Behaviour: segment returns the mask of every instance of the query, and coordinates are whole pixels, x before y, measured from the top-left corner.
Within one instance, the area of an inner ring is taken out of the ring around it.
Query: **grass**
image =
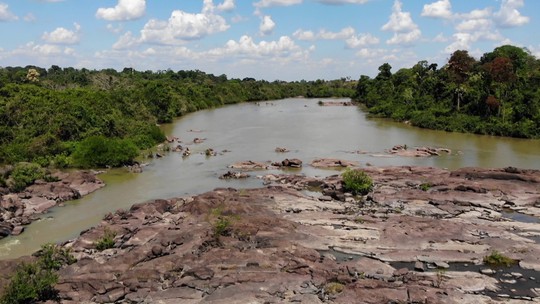
[[[484,257],[483,260],[484,264],[492,266],[504,266],[509,267],[518,263],[516,262],[519,262],[506,256],[495,250],[493,251],[492,251],[490,255]]]
[[[95,242],[95,246],[98,251],[102,251],[106,249],[113,248],[115,243],[114,240],[115,235],[116,237],[116,233],[107,228],[105,228],[104,235],[99,239]]]
[[[331,295],[340,293],[344,290],[345,286],[341,283],[337,282],[331,282],[327,284],[326,285],[324,289],[326,293],[331,294]]]

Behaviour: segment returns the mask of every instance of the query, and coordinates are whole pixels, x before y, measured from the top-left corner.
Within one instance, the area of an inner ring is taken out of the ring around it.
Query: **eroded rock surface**
[[[52,182],[38,181],[20,193],[7,193],[0,196],[0,239],[11,234],[17,235],[23,232],[24,226],[36,219],[36,215],[44,212],[60,203],[70,200],[77,199],[94,191],[106,185],[97,178],[95,173],[87,171],[74,171],[70,172],[58,172],[53,175],[60,181]]]
[[[454,171],[433,168],[405,167],[370,168],[365,170],[374,181],[374,189],[365,197],[355,197],[343,191],[339,174],[322,179],[300,175],[267,175],[263,178],[269,186],[258,189],[218,189],[198,196],[151,201],[106,216],[101,225],[82,233],[80,237],[68,243],[78,262],[61,270],[58,288],[63,303],[205,303],[356,303],[361,299],[362,303],[494,303],[494,299],[508,304],[539,300],[536,294],[540,246],[527,235],[540,232],[539,223],[520,223],[504,217],[504,210],[510,209],[528,214],[537,214],[540,202],[539,172],[534,170],[465,168]],[[517,260],[523,268],[486,272],[490,266],[479,264],[494,250]],[[115,231],[114,247],[98,252],[95,245],[107,232]],[[305,195],[302,189],[321,189],[321,196]],[[471,265],[463,270],[458,265]]]

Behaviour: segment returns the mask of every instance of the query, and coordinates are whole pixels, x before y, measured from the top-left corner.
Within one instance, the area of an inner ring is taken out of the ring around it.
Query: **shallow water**
[[[297,98],[270,102],[246,103],[192,113],[168,125],[162,126],[167,135],[180,137],[184,146],[196,137],[207,139],[201,144],[190,144],[191,156],[184,158],[178,153],[168,153],[163,158],[152,160],[142,174],[127,173],[124,169],[111,170],[99,176],[107,183],[106,187],[79,200],[66,203],[64,207],[56,207],[43,216],[43,220],[29,225],[21,236],[0,239],[0,259],[30,254],[46,242],[61,242],[75,237],[83,230],[98,224],[105,214],[121,208],[127,209],[133,204],[156,198],[164,198],[201,193],[219,187],[251,188],[261,186],[262,182],[254,176],[279,171],[262,171],[249,173],[253,177],[245,180],[221,180],[217,177],[226,172],[228,165],[242,160],[265,161],[280,161],[286,158],[299,158],[306,164],[319,157],[328,157],[359,161],[362,166],[409,165],[432,166],[452,169],[466,166],[499,167],[511,166],[540,169],[540,140],[527,140],[473,135],[421,129],[381,119],[368,119],[363,111],[355,107],[317,106],[318,99],[305,99]],[[445,147],[453,150],[450,155],[426,158],[382,157],[372,155],[384,155],[384,151],[398,144],[405,144],[410,147],[419,146]],[[335,170],[317,170],[306,165],[300,170],[294,170],[293,173],[324,176],[339,173]],[[211,147],[216,151],[231,150],[226,153],[212,157],[204,156],[204,150]],[[277,153],[273,150],[278,146],[288,148],[290,153]],[[188,130],[200,130],[203,132],[192,132]]]

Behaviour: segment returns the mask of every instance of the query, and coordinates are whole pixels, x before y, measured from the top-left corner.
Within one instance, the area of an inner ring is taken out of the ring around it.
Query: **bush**
[[[76,165],[87,168],[94,167],[108,167],[106,166],[117,167],[132,163],[134,158],[138,155],[139,151],[137,147],[133,142],[129,140],[112,138],[110,139],[103,136],[92,136],[79,143],[73,155],[73,159]]]
[[[353,170],[349,168],[342,174],[342,180],[345,190],[352,192],[354,194],[359,194],[364,195],[368,193],[372,190],[373,185],[373,181],[364,171],[360,170]]]
[[[106,228],[102,237],[95,242],[95,246],[97,250],[102,251],[106,249],[113,248],[114,246],[114,238],[116,235],[116,233]]]
[[[506,256],[495,250],[488,256],[485,256],[483,259],[484,264],[494,266],[504,266],[509,267],[517,263],[517,261]]]
[[[21,263],[0,298],[0,304],[25,303],[33,303],[38,301],[57,300],[58,294],[54,287],[58,280],[56,271],[66,264],[70,264],[75,261],[72,255],[67,250],[52,244],[42,245],[42,249],[36,254],[38,257],[37,261],[30,263]]]
[[[41,179],[45,177],[45,171],[39,164],[33,163],[18,163],[14,168],[10,175],[10,189],[15,192],[19,192],[23,190],[28,186],[34,183],[36,179]]]

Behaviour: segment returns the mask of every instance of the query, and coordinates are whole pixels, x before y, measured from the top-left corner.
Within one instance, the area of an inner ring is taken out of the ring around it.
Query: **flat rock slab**
[[[374,181],[374,189],[365,197],[348,196],[346,201],[320,199],[304,195],[300,190],[313,185],[339,192],[340,176],[318,179],[293,175],[268,175],[265,180],[273,180],[270,186],[258,189],[218,189],[197,196],[150,201],[107,216],[102,224],[85,232],[75,240],[65,244],[78,258],[77,262],[60,270],[58,287],[62,301],[104,303],[114,301],[169,303],[239,303],[260,302],[353,303],[361,299],[365,303],[411,302],[426,303],[491,303],[493,299],[480,293],[496,294],[503,283],[492,275],[473,271],[454,271],[453,262],[462,262],[474,265],[482,263],[483,257],[496,250],[516,260],[525,268],[534,268],[539,265],[540,249],[538,244],[518,234],[526,231],[505,224],[513,221],[495,216],[501,211],[499,202],[525,207],[535,205],[533,197],[539,197],[538,171],[518,171],[511,169],[464,169],[455,171],[418,167],[371,168],[365,170]],[[108,231],[115,231],[114,247],[100,252],[94,245]],[[533,290],[519,290],[532,298],[536,297]],[[408,262],[406,269],[393,262]],[[508,280],[523,280],[509,273]],[[429,187],[419,187],[428,180]],[[520,284],[515,283],[512,288],[520,289]]]

